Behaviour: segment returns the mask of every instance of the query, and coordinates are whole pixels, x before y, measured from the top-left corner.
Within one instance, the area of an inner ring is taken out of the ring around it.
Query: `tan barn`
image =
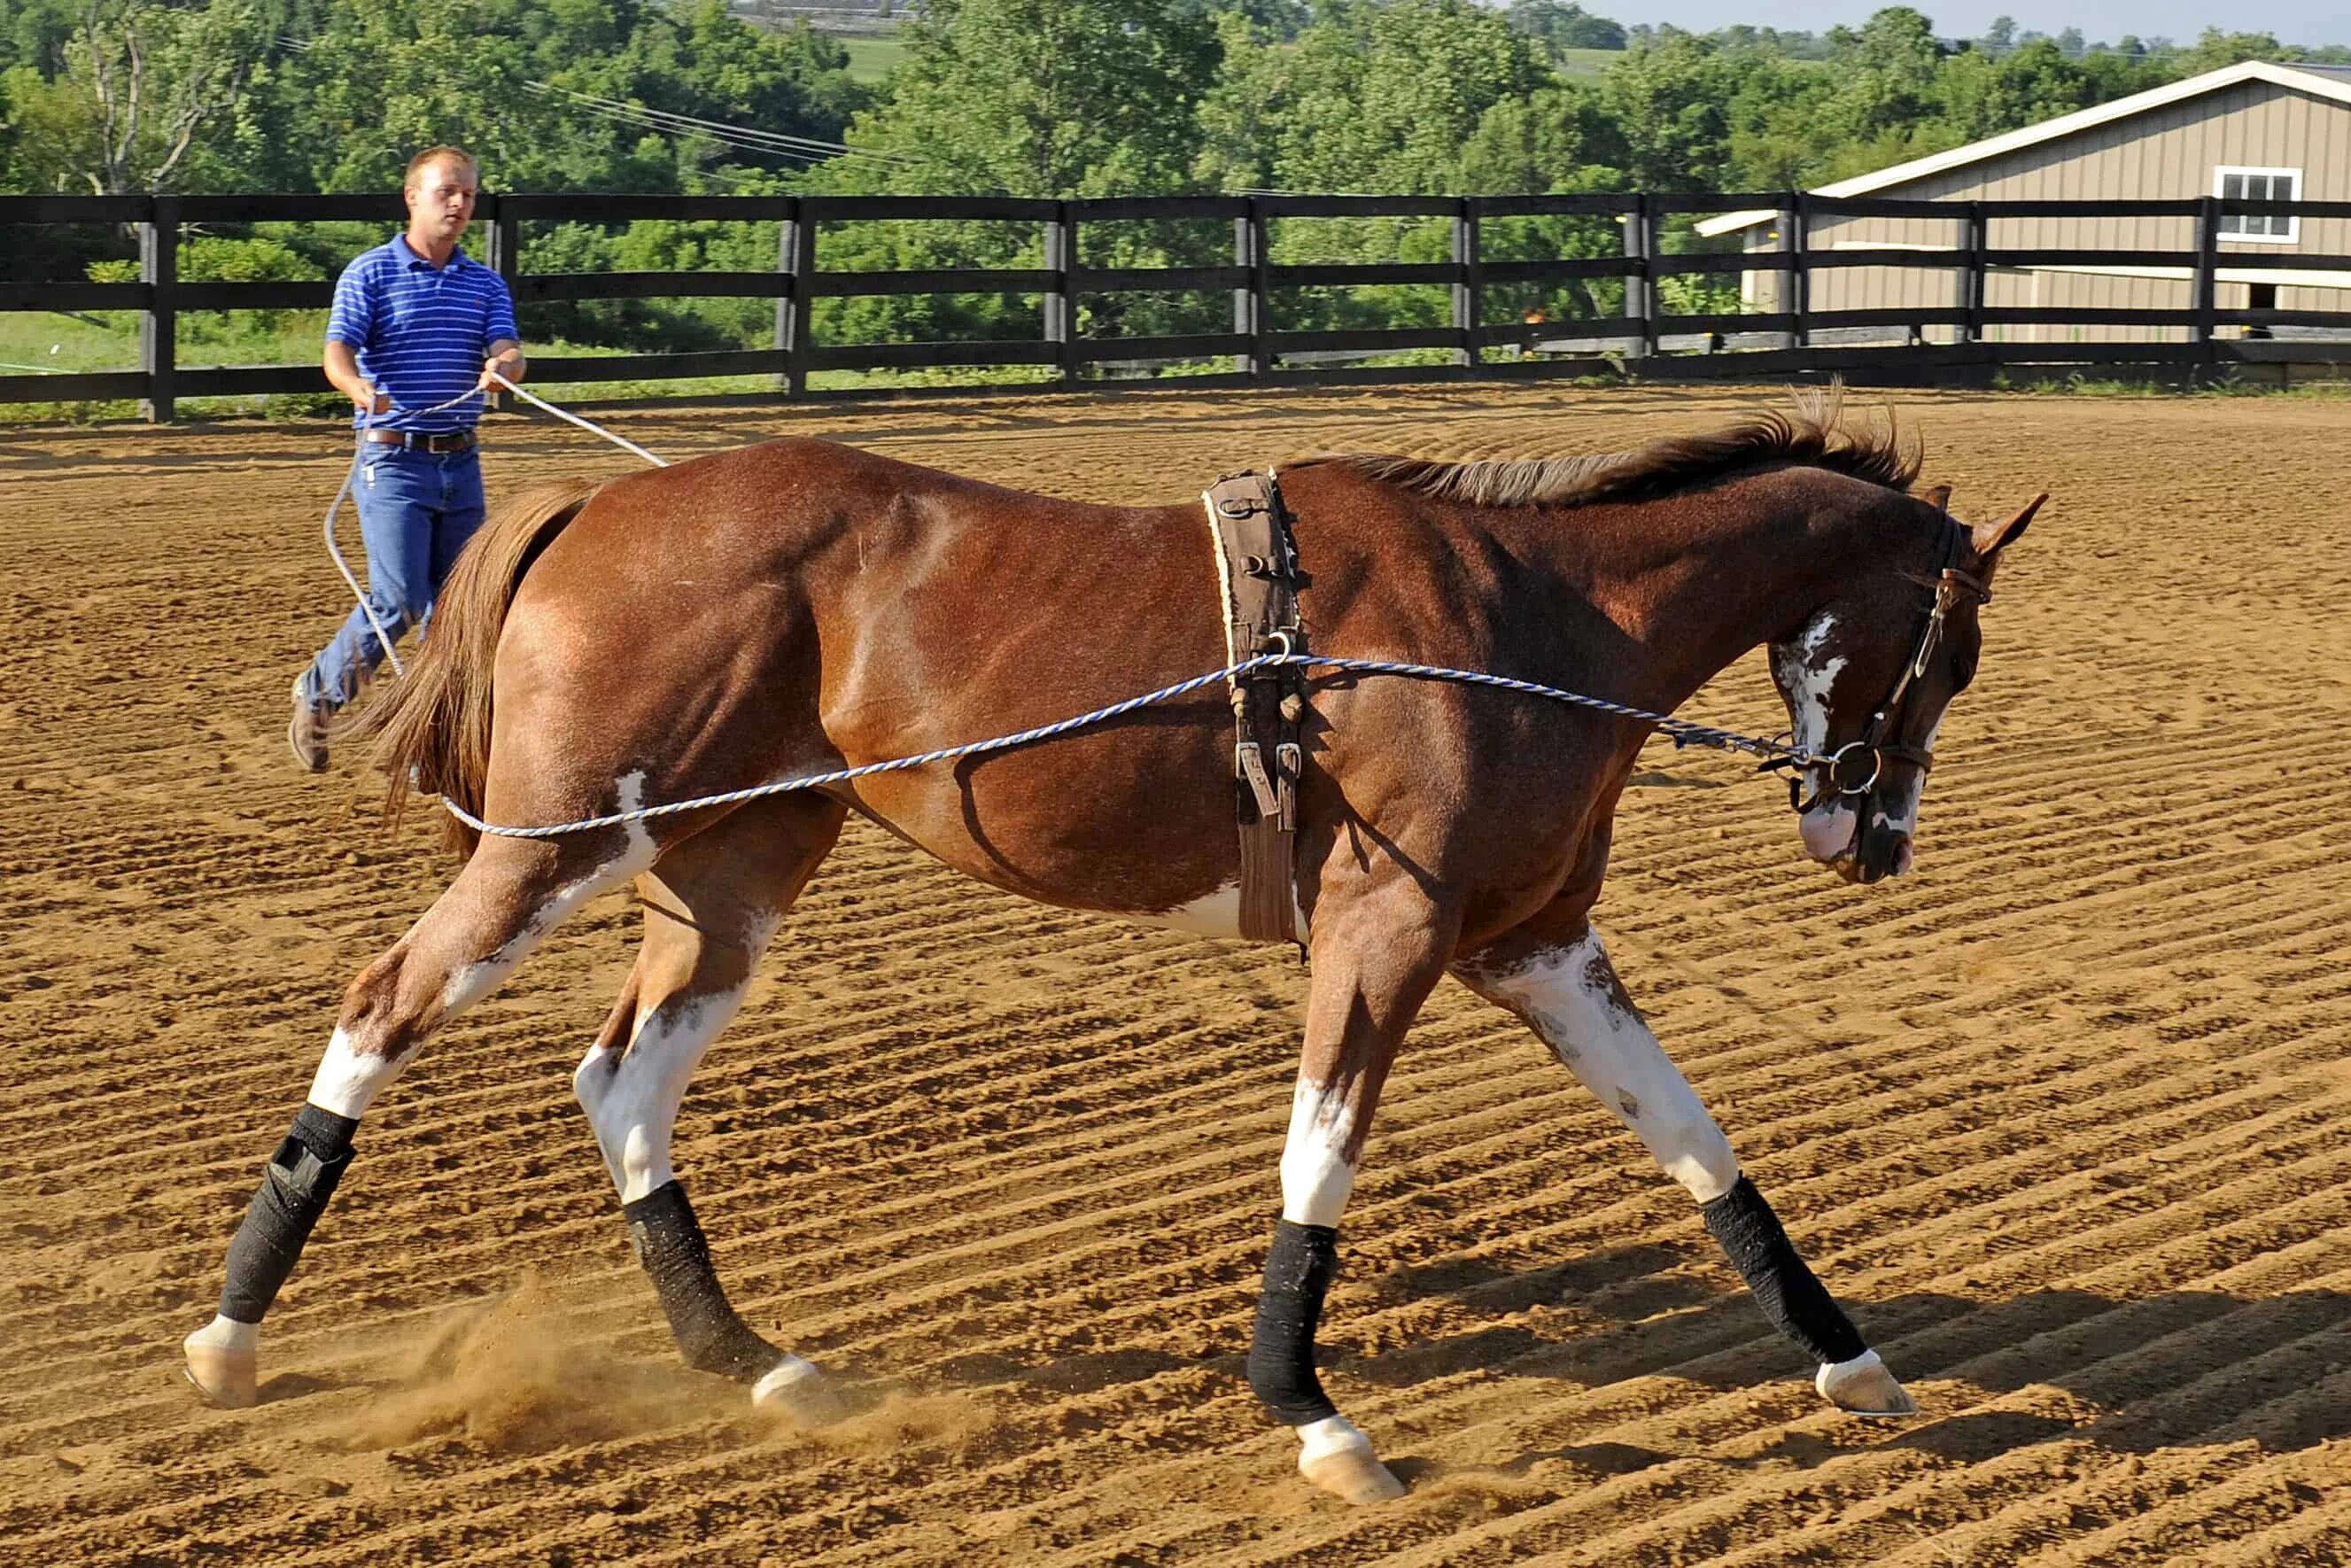
[[[2248,200],[2351,201],[2351,68],[2246,62],[1819,189],[1815,195],[1948,201],[2185,199],[2213,195]],[[2351,270],[2230,267],[2229,256],[2295,250],[2338,258],[2351,252],[2351,219],[2231,216],[2220,220],[2217,309],[2351,310]],[[1984,305],[1991,308],[2192,309],[2192,268],[2184,266],[2067,265],[1995,270],[1986,278]],[[2196,249],[2193,217],[2078,215],[1996,219],[1988,224],[1987,248]],[[1959,302],[1965,277],[1956,269],[1858,266],[1813,270],[1807,304],[1811,310],[1947,309]],[[1889,247],[1942,250],[1964,245],[1959,223],[1932,219],[1816,217],[1807,241],[1812,251]],[[2108,324],[1989,325],[1984,335],[1993,341],[2181,341],[2193,329]],[[1783,249],[1781,214],[1749,210],[1701,223],[1702,235],[1744,234],[1750,250]],[[1777,311],[1786,285],[1782,274],[1748,273],[1741,292],[1747,310]],[[1952,341],[1953,328],[1924,327],[1926,340]]]

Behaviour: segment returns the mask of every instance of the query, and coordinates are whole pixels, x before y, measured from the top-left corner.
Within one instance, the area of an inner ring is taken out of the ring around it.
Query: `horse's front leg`
[[[1915,1413],[1915,1404],[1796,1251],[1770,1206],[1742,1173],[1725,1136],[1626,996],[1596,932],[1579,917],[1569,930],[1553,935],[1518,931],[1456,967],[1455,972],[1472,990],[1519,1015],[1699,1204],[1706,1226],[1738,1270],[1767,1319],[1816,1362],[1815,1386],[1832,1403],[1858,1414],[1890,1416]]]
[[[1280,1172],[1283,1207],[1274,1231],[1248,1366],[1250,1385],[1275,1418],[1297,1430],[1302,1444],[1298,1467],[1310,1480],[1353,1503],[1401,1497],[1405,1488],[1377,1458],[1367,1437],[1342,1416],[1322,1388],[1313,1365],[1314,1337],[1327,1290],[1337,1270],[1336,1227],[1348,1199],[1380,1092],[1398,1045],[1446,965],[1453,935],[1412,888],[1389,895],[1323,900],[1317,909],[1311,945],[1313,965],[1301,1068]]]

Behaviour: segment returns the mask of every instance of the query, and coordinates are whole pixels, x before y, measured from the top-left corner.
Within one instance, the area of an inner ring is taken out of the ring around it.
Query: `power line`
[[[812,164],[834,158],[860,158],[904,166],[918,162],[902,155],[696,117],[585,93],[533,78],[522,83],[526,90],[538,95],[569,99],[584,110],[610,120],[634,125],[672,138],[695,137],[744,152]],[[282,46],[298,52],[308,52],[319,40],[280,35],[276,40]]]

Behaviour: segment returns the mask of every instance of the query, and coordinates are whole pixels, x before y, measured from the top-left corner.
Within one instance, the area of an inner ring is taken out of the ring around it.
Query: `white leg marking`
[[[1373,1447],[1368,1437],[1343,1416],[1334,1416],[1294,1428],[1301,1441],[1301,1464],[1305,1465],[1334,1454],[1355,1450],[1369,1454]]]
[[[1481,990],[1521,1013],[1574,1075],[1637,1135],[1668,1174],[1702,1203],[1722,1196],[1737,1182],[1740,1167],[1726,1138],[1618,986],[1596,930],[1566,949],[1539,954],[1510,973],[1478,976]]]
[[[357,1050],[345,1030],[337,1028],[322,1058],[308,1094],[308,1103],[335,1114],[355,1120],[361,1118],[371,1101],[395,1080],[415,1054],[414,1046],[397,1058]]]
[[[748,983],[727,991],[703,996],[684,1004],[665,1003],[650,1015],[641,1015],[638,1029],[622,1053],[601,1046],[590,1049],[575,1072],[574,1090],[588,1116],[622,1203],[637,1201],[673,1179],[671,1140],[674,1121],[692,1074],[707,1047],[731,1018]]]
[[[227,1351],[250,1354],[257,1352],[259,1324],[240,1322],[217,1313],[212,1322],[189,1336],[186,1343]]]
[[[1301,1077],[1294,1089],[1293,1110],[1279,1169],[1283,1195],[1282,1218],[1295,1224],[1336,1228],[1352,1191],[1356,1170],[1343,1153],[1353,1131],[1353,1111],[1343,1095]]]
[[[796,1355],[787,1354],[781,1363],[754,1384],[752,1400],[755,1406],[763,1405],[810,1379],[821,1379],[821,1370],[811,1363]]]
[[[562,887],[532,915],[520,930],[486,959],[453,971],[446,982],[441,998],[444,1017],[452,1016],[484,998],[514,971],[542,938],[593,896],[650,867],[655,857],[656,844],[642,821],[625,824],[626,845],[620,855]],[[622,777],[615,784],[619,809],[624,812],[643,808],[645,774],[641,768]]]
[[[590,1049],[574,1073],[575,1094],[585,1110],[622,1203],[637,1201],[674,1178],[671,1156],[674,1124],[690,1080],[706,1049],[732,1019],[750,982],[747,975],[738,985],[682,1002],[674,998],[638,1016],[635,1030],[623,1052],[599,1046]],[[770,915],[747,935],[751,955],[762,953],[781,920]]]

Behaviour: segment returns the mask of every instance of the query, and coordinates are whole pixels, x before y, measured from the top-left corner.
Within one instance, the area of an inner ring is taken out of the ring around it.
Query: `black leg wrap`
[[[1247,1369],[1250,1386],[1277,1420],[1295,1427],[1336,1416],[1337,1410],[1321,1385],[1313,1364],[1314,1337],[1327,1291],[1337,1267],[1336,1231],[1332,1228],[1299,1225],[1281,1218],[1275,1227]]]
[[[1861,1335],[1793,1248],[1771,1207],[1743,1175],[1727,1194],[1702,1206],[1705,1224],[1743,1278],[1761,1312],[1774,1326],[1819,1363],[1839,1363],[1857,1357],[1867,1348]]]
[[[684,1358],[695,1369],[754,1383],[786,1359],[784,1353],[766,1342],[742,1321],[726,1299],[715,1272],[706,1241],[683,1187],[672,1180],[622,1210],[639,1260],[652,1279]]]
[[[226,1256],[225,1286],[219,1307],[221,1314],[237,1322],[259,1323],[291,1271],[351,1157],[351,1138],[359,1123],[306,1104],[296,1117],[291,1132],[272,1157]]]

